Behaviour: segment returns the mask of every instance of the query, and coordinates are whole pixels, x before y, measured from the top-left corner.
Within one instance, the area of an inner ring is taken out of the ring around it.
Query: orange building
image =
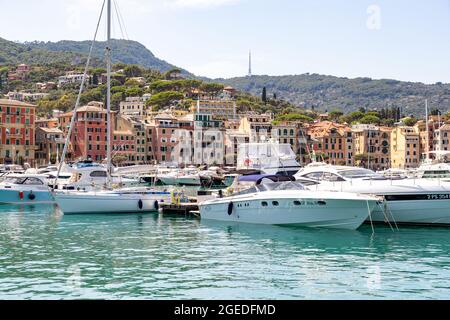
[[[337,165],[353,165],[353,145],[351,129],[347,126],[329,121],[323,121],[310,125],[308,129],[308,134],[311,138],[312,142],[312,148],[318,157],[317,161],[323,161],[330,164]]]

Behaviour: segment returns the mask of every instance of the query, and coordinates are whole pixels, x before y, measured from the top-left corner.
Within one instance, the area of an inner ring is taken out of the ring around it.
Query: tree
[[[404,118],[402,121],[405,126],[414,126],[417,122],[419,120],[413,117],[406,117],[408,118]]]
[[[94,73],[92,79],[92,84],[96,86],[100,83],[99,82],[98,77],[96,73]]]
[[[173,91],[166,91],[168,92],[163,92],[155,94],[149,99],[146,102],[146,106],[154,106],[156,110],[162,109],[162,108],[170,106],[173,102],[182,100],[185,96],[181,93]]]
[[[2,91],[4,86],[4,78],[6,81],[7,77],[8,71],[9,69],[6,67],[2,67],[4,68],[0,68],[0,91]]]
[[[330,112],[329,113],[329,118],[333,121],[337,121],[345,114],[340,110],[335,109]]]
[[[262,100],[264,103],[265,105],[267,102],[267,94],[266,87],[263,87],[262,96]]]
[[[126,77],[130,78],[131,77],[141,77],[143,72],[142,68],[140,66],[136,65],[127,65],[124,69],[124,73]]]
[[[224,85],[219,83],[204,83],[200,86],[200,90],[206,93],[210,94],[211,98],[213,96],[219,95],[218,94],[223,91],[224,87]]]
[[[437,116],[442,114],[440,110],[436,108],[434,109],[432,109],[430,113],[430,115]]]
[[[365,116],[359,120],[360,123],[365,124],[379,124],[381,119],[376,116],[372,115],[367,115]]]
[[[171,69],[164,74],[164,78],[167,80],[171,80],[180,78],[182,70],[176,67]]]
[[[306,115],[297,113],[292,113],[288,114],[278,115],[275,119],[275,124],[276,124],[283,121],[293,121],[308,122],[312,122],[314,119]]]

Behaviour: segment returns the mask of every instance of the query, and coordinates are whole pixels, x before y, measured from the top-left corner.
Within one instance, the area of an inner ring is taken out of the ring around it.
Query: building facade
[[[312,145],[312,149],[318,158],[317,161],[321,161],[335,165],[354,165],[353,152],[353,141],[351,129],[347,126],[329,121],[323,121],[310,125],[308,129],[308,133],[311,138]]]
[[[420,164],[421,155],[420,148],[420,133],[416,131],[414,127],[398,126],[392,130],[391,135],[391,168],[402,169],[417,168]]]
[[[390,168],[390,140],[391,128],[384,127],[380,127],[373,125],[360,124],[352,127],[353,150],[355,157],[362,156],[363,160],[356,161],[362,166],[375,170],[384,170]]]
[[[0,99],[0,163],[21,164],[28,163],[34,165],[35,155],[35,105],[13,100]]]

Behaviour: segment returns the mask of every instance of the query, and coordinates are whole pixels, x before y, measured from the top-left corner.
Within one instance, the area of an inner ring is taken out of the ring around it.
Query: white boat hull
[[[417,225],[450,225],[450,186],[433,184],[432,182],[420,180],[420,184],[413,184],[412,181],[398,181],[391,182],[395,185],[385,184],[384,186],[382,181],[375,182],[367,181],[362,181],[350,185],[347,183],[325,183],[309,188],[312,190],[330,190],[362,193],[360,194],[375,195],[385,199],[385,203],[376,206],[372,214],[372,221],[377,223],[384,222]]]
[[[294,198],[286,198],[229,200],[223,199],[219,202],[216,200],[206,202],[200,205],[200,210],[201,218],[207,220],[273,225],[281,225],[346,229],[354,230],[361,226],[366,219],[377,204],[376,200],[367,200],[317,199],[312,199],[298,197]],[[231,202],[233,208],[230,213],[229,207]],[[302,205],[295,205],[294,201],[300,202]],[[279,204],[276,206],[272,205],[275,201]],[[268,204],[263,207],[263,202]]]
[[[450,200],[436,200],[432,201],[420,200],[411,200],[407,201],[388,201],[386,207],[383,204],[373,210],[372,219],[375,222],[386,222],[402,224],[421,225],[450,225]]]
[[[55,193],[55,199],[62,212],[66,214],[101,213],[105,214],[122,213],[132,213],[155,212],[158,210],[159,202],[153,198],[155,196],[143,194],[123,194],[116,192],[104,193],[106,192],[71,192],[67,193]]]

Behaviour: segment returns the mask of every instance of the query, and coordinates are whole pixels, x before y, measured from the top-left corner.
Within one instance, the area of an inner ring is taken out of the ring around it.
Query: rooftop
[[[0,99],[0,105],[13,106],[33,107],[36,107],[36,105],[31,104],[15,100],[4,99]]]

